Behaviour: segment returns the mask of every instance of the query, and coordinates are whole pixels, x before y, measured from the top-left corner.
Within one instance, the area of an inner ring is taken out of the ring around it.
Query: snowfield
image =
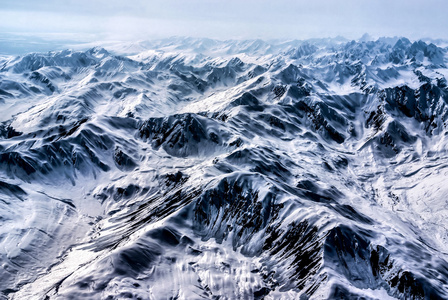
[[[403,38],[351,41],[340,39],[317,39],[305,41],[221,41],[208,39],[174,38],[134,43],[107,43],[103,47],[0,57],[0,299],[448,299],[448,125],[447,48],[427,42]]]

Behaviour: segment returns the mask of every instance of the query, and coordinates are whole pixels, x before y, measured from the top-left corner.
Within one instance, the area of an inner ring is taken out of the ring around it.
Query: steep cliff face
[[[435,45],[406,39],[367,41],[311,40],[306,42],[222,41],[177,38],[149,43],[151,49],[129,56],[99,48],[82,51],[63,51],[2,58],[0,73],[0,184],[0,297],[15,299],[218,299],[448,299],[448,228],[445,178],[448,164],[446,153],[447,114],[446,50]]]

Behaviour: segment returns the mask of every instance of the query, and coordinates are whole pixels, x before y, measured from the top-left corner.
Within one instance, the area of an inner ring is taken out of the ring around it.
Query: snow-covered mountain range
[[[436,299],[448,299],[448,127],[447,48],[443,45],[398,38],[351,41],[342,38],[301,41],[220,41],[208,39],[175,38],[130,44],[111,43],[85,50],[73,50],[0,57],[0,299]]]

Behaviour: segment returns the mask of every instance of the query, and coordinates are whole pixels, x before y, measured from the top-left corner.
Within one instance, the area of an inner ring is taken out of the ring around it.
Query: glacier
[[[448,299],[448,207],[446,179],[448,174],[448,122],[447,47],[441,43],[403,38],[366,38],[354,42],[342,38],[301,40],[226,40],[175,37],[149,41],[77,46],[71,50],[0,56],[0,299]]]

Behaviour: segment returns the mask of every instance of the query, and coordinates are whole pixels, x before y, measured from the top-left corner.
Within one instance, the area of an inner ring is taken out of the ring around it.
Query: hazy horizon
[[[1,33],[11,33],[58,39],[74,39],[82,41],[107,40],[136,40],[160,38],[175,36],[207,37],[217,39],[304,39],[342,36],[351,39],[358,39],[366,32],[374,37],[385,36],[405,36],[412,39],[429,38],[448,39],[448,33],[443,29],[448,28],[448,19],[444,16],[448,10],[448,3],[432,0],[427,1],[381,0],[371,1],[363,0],[359,1],[351,0],[342,2],[319,0],[313,2],[280,0],[275,2],[250,0],[242,1],[231,0],[224,2],[209,0],[176,1],[172,0],[142,1],[104,1],[71,0],[65,1],[49,0],[38,2],[30,0],[17,1],[11,0],[4,0],[0,9],[2,16],[0,23]]]

